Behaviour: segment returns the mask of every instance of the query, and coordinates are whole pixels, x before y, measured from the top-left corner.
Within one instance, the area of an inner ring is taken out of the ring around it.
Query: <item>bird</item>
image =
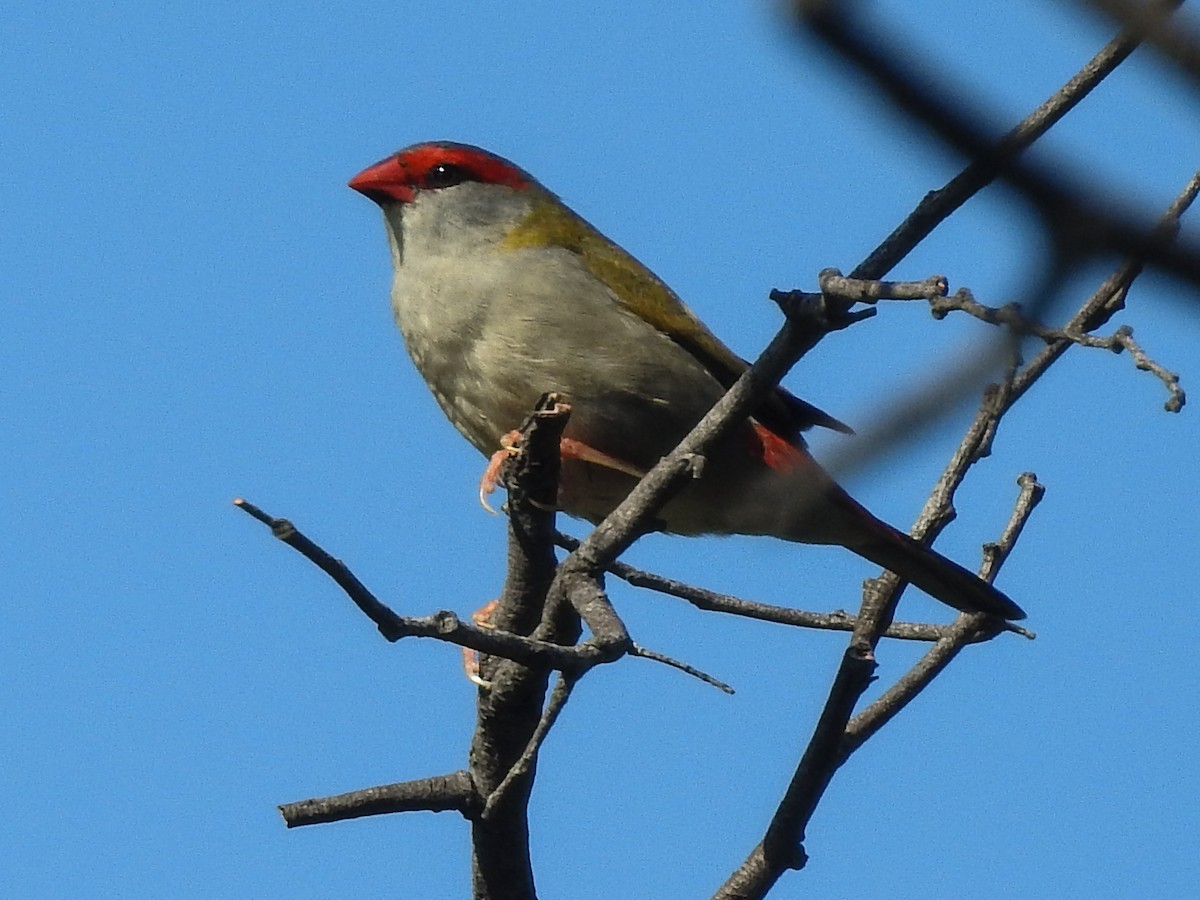
[[[569,401],[572,412],[563,437],[558,507],[573,516],[596,524],[612,511],[651,467],[677,445],[749,366],[713,333],[660,277],[578,215],[529,173],[496,153],[450,140],[413,144],[365,168],[348,185],[382,209],[393,270],[390,305],[407,350],[445,416],[468,441],[490,459],[546,393],[555,392]],[[838,485],[810,454],[801,432],[815,426],[852,434],[848,425],[777,386],[745,422],[708,452],[701,474],[663,507],[656,523],[665,532],[684,535],[735,534],[771,536],[792,542],[841,545],[956,609],[1014,621],[1026,613],[1000,590],[931,548],[875,517]]]

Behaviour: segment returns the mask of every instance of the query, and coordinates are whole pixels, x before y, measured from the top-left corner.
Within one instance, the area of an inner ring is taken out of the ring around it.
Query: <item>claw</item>
[[[464,647],[462,651],[463,668],[467,679],[482,689],[491,689],[491,683],[479,676],[479,655],[477,651]],[[498,600],[492,600],[471,614],[471,620],[481,628],[494,628],[489,619],[498,604]]]
[[[503,435],[500,440],[500,449],[492,454],[480,480],[478,497],[483,508],[493,515],[498,513],[488,502],[487,498],[501,482],[501,467],[505,461],[519,453],[520,432],[514,430]]]
[[[491,622],[491,617],[497,606],[499,601],[497,599],[493,599],[471,614],[471,619],[477,626],[490,629],[495,627]]]

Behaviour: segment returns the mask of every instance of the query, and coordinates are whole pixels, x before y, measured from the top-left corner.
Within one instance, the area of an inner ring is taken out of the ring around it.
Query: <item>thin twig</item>
[[[734,689],[729,685],[695,667],[676,659],[646,648],[634,642],[631,648],[629,655],[665,664],[702,681],[730,695],[735,693]]]
[[[575,646],[565,646],[492,628],[481,628],[464,621],[453,611],[441,610],[427,616],[415,617],[398,615],[374,596],[346,566],[298,530],[290,520],[272,517],[250,502],[239,498],[233,504],[270,527],[275,536],[310,560],[334,579],[355,603],[376,625],[381,634],[391,643],[406,637],[431,638],[527,665],[541,664],[562,671],[581,671],[603,662],[611,661],[608,648],[589,642]]]
[[[1100,10],[1119,22],[1122,27],[1139,38],[1175,64],[1193,80],[1193,87],[1200,86],[1200,31],[1189,26],[1188,21],[1164,13],[1164,6],[1168,9],[1182,3],[1161,4],[1147,3],[1142,0],[1081,0],[1083,5]]]
[[[994,624],[984,614],[960,614],[945,636],[940,640],[903,676],[872,703],[847,723],[842,748],[842,762],[919,695],[981,631],[995,635]],[[1015,545],[1030,516],[1044,495],[1045,489],[1032,473],[1026,472],[1017,479],[1020,490],[1010,518],[998,540],[985,546],[984,559],[980,574],[987,582],[993,580]]]
[[[290,520],[271,516],[255,505],[242,498],[236,498],[232,504],[270,528],[274,536],[303,555],[333,579],[362,612],[370,618],[388,641],[396,641],[401,635],[401,618],[372,594],[342,561],[334,557],[298,530]]]
[[[987,118],[962,104],[957,97],[923,76],[907,60],[919,55],[898,47],[893,36],[886,44],[876,36],[882,31],[866,21],[859,4],[833,3],[828,0],[797,0],[798,19],[872,82],[881,94],[948,145],[973,162],[943,189],[928,196],[913,214],[887,239],[878,251],[851,273],[853,277],[881,278],[940,222],[986,185],[1001,177],[1036,208],[1061,257],[1075,263],[1106,252],[1134,255],[1195,284],[1200,284],[1200,248],[1164,240],[1152,229],[1098,201],[1094,187],[1069,185],[1060,174],[1066,166],[1019,158],[1026,148],[1079,102],[1137,47],[1146,29],[1126,28],[1065,86],[1005,136],[996,141],[980,123]],[[1160,0],[1149,7],[1163,18],[1180,4],[1178,0]]]
[[[480,817],[487,820],[516,780],[529,773],[535,757],[570,696],[573,688],[578,678],[560,672],[546,706],[534,732],[521,755],[487,799]]]
[[[1068,343],[1087,348],[1102,349],[1117,353],[1128,350],[1138,370],[1149,372],[1159,379],[1168,390],[1169,396],[1163,407],[1170,412],[1180,412],[1186,402],[1186,395],[1179,383],[1179,376],[1151,359],[1134,339],[1132,326],[1123,325],[1106,338],[1066,328],[1053,328],[1045,326],[1025,316],[1019,304],[1012,303],[999,307],[988,306],[977,301],[968,289],[963,288],[951,296],[934,297],[929,303],[934,316],[941,319],[951,311],[961,311],[989,324],[1008,327],[1018,334],[1035,336],[1050,344]]]
[[[1013,550],[1023,530],[1034,510],[1042,500],[1045,494],[1045,487],[1038,482],[1036,474],[1031,471],[1020,474],[1016,482],[1020,490],[1009,521],[998,540],[984,545],[980,576],[989,583],[993,581],[1001,567]]]
[[[856,616],[843,610],[821,613],[752,601],[698,587],[638,568],[618,560],[608,566],[607,571],[634,587],[642,588],[682,599],[701,610],[734,615],[756,620],[797,627],[843,632],[853,631],[857,621]],[[893,622],[882,636],[899,640],[933,642],[945,636],[950,625],[904,622]],[[572,551],[580,544],[577,539],[559,531],[555,540],[564,550]],[[1035,637],[1034,633],[1014,623],[1009,623],[1012,632],[1030,639]]]

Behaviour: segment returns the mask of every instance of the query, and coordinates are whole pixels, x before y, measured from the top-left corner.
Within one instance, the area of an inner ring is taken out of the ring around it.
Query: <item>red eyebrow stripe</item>
[[[501,158],[472,147],[447,143],[418,145],[399,152],[397,158],[406,171],[410,181],[415,182],[434,166],[443,163],[459,166],[474,174],[479,181],[503,185],[519,189],[527,187],[531,180],[523,170]]]

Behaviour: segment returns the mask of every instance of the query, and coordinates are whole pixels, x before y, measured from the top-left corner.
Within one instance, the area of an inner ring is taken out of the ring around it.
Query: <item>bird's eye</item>
[[[472,174],[464,167],[450,163],[438,163],[430,168],[425,175],[425,187],[434,189],[450,187],[472,179]]]

